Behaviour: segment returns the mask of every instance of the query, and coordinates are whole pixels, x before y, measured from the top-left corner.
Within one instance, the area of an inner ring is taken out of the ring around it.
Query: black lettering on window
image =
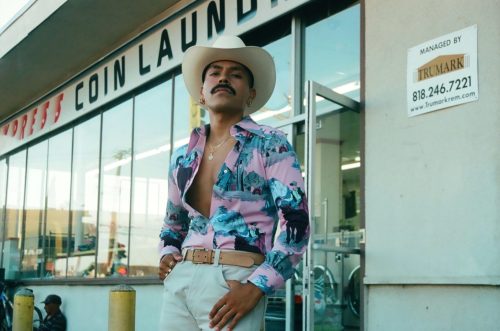
[[[162,32],[161,36],[160,47],[158,55],[157,66],[158,67],[160,66],[164,57],[167,56],[169,60],[173,58],[172,50],[170,41],[169,39],[168,30],[164,29]]]
[[[257,7],[257,0],[251,0],[251,6],[249,10],[245,12],[243,10],[243,0],[238,0],[237,3],[237,20],[238,24],[243,23],[241,22],[247,20],[256,15]]]
[[[151,71],[150,65],[144,66],[143,46],[141,43],[139,46],[139,69],[140,75],[148,74],[147,73]]]
[[[187,34],[186,19],[185,17],[181,19],[181,31],[182,47],[182,51],[184,52],[190,47],[196,45],[197,39],[197,13],[198,12],[194,11],[191,16],[191,41],[187,43]]]
[[[121,56],[121,61],[119,60],[115,60],[114,67],[114,90],[116,91],[118,88],[118,82],[121,88],[122,87],[123,87],[125,83],[125,56]]]
[[[224,0],[220,0],[219,2],[220,14],[217,10],[217,6],[215,1],[211,1],[208,6],[207,11],[207,32],[208,30],[207,36],[210,40],[213,36],[213,26],[215,25],[216,34],[220,34],[225,28],[225,5]]]
[[[89,79],[89,102],[92,103],[98,100],[98,77],[97,73],[94,73]]]
[[[83,81],[77,84],[75,88],[75,109],[78,111],[82,109],[83,107],[83,102],[80,102],[79,99],[79,92],[84,86],[84,85]]]

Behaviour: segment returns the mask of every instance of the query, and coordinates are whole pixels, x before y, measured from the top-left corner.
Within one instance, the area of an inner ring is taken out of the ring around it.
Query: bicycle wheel
[[[2,318],[0,326],[0,330],[3,331],[10,331],[12,330],[13,312],[11,306],[7,304],[6,306],[1,309]]]
[[[35,305],[33,312],[33,326],[34,328],[38,328],[43,319],[41,310],[37,307]]]

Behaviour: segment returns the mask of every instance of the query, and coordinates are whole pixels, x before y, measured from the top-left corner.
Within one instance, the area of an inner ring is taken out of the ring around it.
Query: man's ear
[[[203,85],[200,89],[200,91],[199,104],[204,105],[205,103],[205,99],[203,93]]]
[[[255,98],[257,93],[256,92],[255,88],[251,88],[250,91],[250,96],[253,100]]]

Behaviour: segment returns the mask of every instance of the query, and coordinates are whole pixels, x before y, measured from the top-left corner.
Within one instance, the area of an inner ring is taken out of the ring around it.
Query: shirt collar
[[[247,115],[242,118],[239,122],[235,124],[231,127],[230,132],[232,136],[236,136],[243,131],[249,132],[259,136],[264,137],[265,135],[260,125],[257,124],[251,117]],[[195,128],[195,132],[199,135],[207,136],[206,135],[209,128],[209,124],[199,127]]]

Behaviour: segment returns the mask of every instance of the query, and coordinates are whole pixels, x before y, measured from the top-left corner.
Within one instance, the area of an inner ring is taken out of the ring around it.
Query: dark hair
[[[238,62],[244,69],[247,73],[249,77],[249,84],[250,88],[253,88],[254,86],[254,77],[252,73],[248,67]],[[206,81],[205,80],[206,72],[207,72],[209,68],[214,62],[212,62],[205,67],[202,73],[202,82]],[[217,62],[216,60],[215,62]]]

